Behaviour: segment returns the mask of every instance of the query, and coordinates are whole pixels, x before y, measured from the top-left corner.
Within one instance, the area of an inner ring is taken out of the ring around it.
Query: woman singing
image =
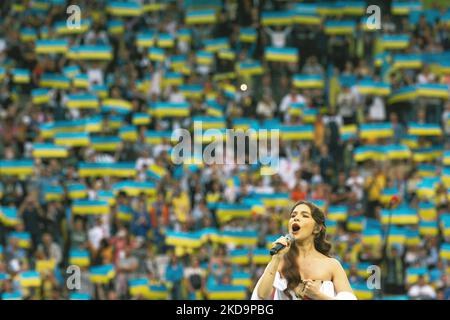
[[[277,300],[305,300],[309,299],[316,300],[356,300],[345,272],[340,263],[335,259],[329,256],[331,245],[326,240],[325,218],[323,212],[315,205],[306,201],[299,201],[293,207],[288,225],[288,229],[294,238],[293,243],[288,243],[285,237],[281,237],[272,244],[280,243],[287,246],[271,257],[272,258],[255,287],[252,296],[252,300],[272,299]]]

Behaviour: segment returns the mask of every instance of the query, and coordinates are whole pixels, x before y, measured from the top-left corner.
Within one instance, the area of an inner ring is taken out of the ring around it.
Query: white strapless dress
[[[336,293],[335,290],[334,285],[332,281],[323,281],[319,291],[328,296],[337,300],[357,300],[356,296],[350,292],[342,292]],[[284,291],[287,287],[287,280],[281,277],[280,272],[276,272],[274,281],[273,286],[275,290],[273,300],[289,300]],[[251,300],[263,300],[258,297],[257,292],[261,279],[260,279],[256,285],[251,296]],[[292,300],[301,300],[296,297],[294,293],[291,291]]]

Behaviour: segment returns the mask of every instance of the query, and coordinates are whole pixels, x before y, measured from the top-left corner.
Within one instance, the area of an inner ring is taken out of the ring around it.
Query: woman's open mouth
[[[293,223],[291,227],[292,228],[292,232],[295,233],[300,230],[300,225],[297,223]]]

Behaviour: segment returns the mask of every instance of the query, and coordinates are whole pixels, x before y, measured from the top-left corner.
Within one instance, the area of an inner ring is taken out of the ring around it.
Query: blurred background
[[[449,299],[450,247],[450,14],[448,1],[311,1],[249,0],[125,1],[2,0],[0,8],[0,299],[247,299],[270,258],[267,246],[285,231],[290,207],[296,200],[307,199],[321,207],[327,215],[327,235],[333,246],[333,255],[342,262],[358,299]],[[194,120],[203,121],[204,128],[281,129],[280,170],[267,176],[259,164],[206,165],[189,162],[176,166],[170,159],[172,131],[178,128],[191,129]],[[379,266],[380,287],[368,288],[369,265]],[[379,21],[365,13],[368,5],[380,6],[379,30],[370,27]],[[79,26],[71,27],[78,20],[65,11],[72,4],[80,8]],[[390,207],[393,196],[401,201]]]

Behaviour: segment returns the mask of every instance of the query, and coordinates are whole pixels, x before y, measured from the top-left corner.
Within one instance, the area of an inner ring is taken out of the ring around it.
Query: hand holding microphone
[[[290,244],[294,241],[294,237],[290,234],[286,234],[286,235],[279,238],[274,242],[273,243],[272,249],[270,251],[270,255],[277,255],[282,256],[289,250]]]

